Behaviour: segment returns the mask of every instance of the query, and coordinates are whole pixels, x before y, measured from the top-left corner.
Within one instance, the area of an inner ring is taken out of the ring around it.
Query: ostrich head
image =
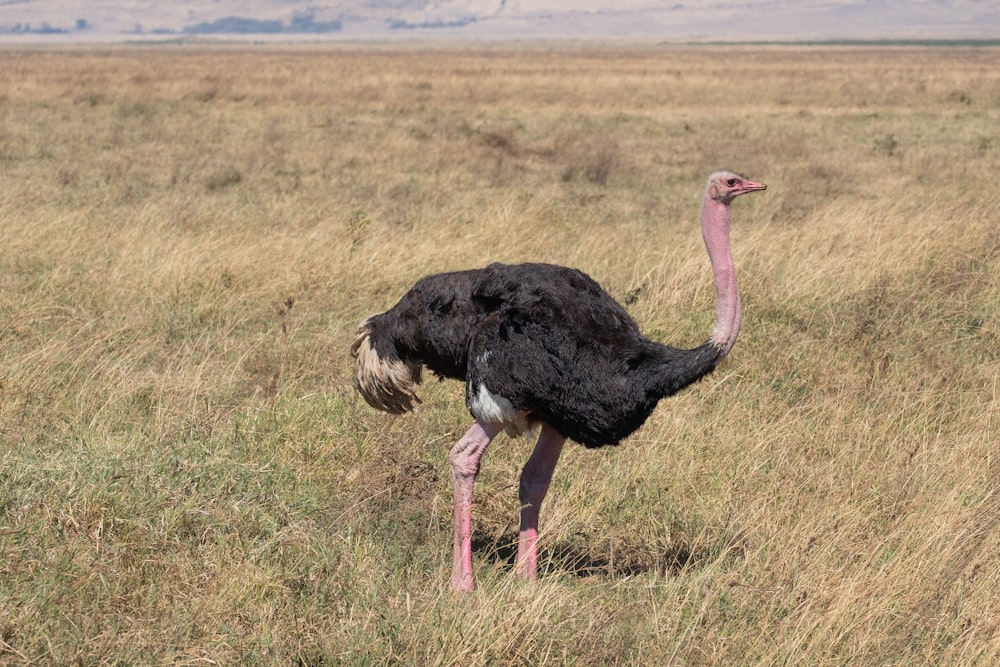
[[[726,171],[722,171],[712,174],[709,178],[707,188],[708,197],[720,203],[728,206],[735,197],[751,192],[765,190],[767,186],[761,183],[757,183],[737,174]]]

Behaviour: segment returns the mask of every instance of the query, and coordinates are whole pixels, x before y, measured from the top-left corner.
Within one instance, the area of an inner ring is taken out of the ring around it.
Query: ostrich
[[[539,427],[538,440],[519,477],[520,529],[515,571],[525,579],[536,579],[539,511],[566,438],[590,448],[616,444],[643,424],[660,399],[675,393],[711,373],[736,342],[742,315],[729,242],[731,200],[740,195],[766,189],[765,185],[724,170],[708,177],[701,210],[701,229],[713,271],[716,290],[716,322],[709,340],[694,349],[679,349],[646,339],[626,310],[589,277],[578,270],[542,263],[507,265],[495,263],[484,268],[431,275],[420,279],[392,309],[363,321],[350,348],[356,363],[355,387],[372,407],[394,414],[410,411],[419,400],[413,388],[420,383],[423,365],[439,376],[466,381],[466,404],[475,421],[449,454],[453,480],[453,562],[451,588],[473,590],[471,504],[482,455],[501,429],[514,436]]]

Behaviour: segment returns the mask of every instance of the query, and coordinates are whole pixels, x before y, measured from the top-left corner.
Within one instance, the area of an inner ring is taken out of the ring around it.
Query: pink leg
[[[451,580],[451,589],[469,591],[474,589],[471,542],[472,533],[471,520],[471,508],[474,483],[479,471],[481,457],[492,440],[502,429],[503,425],[484,423],[477,420],[452,449],[449,458],[452,470],[454,493],[453,504],[454,522],[453,569]]]
[[[519,487],[519,496],[521,505],[519,542],[515,568],[519,575],[529,580],[534,580],[537,575],[537,546],[539,510],[552,478],[554,470],[562,450],[565,438],[547,424],[543,424],[538,441],[522,472]]]

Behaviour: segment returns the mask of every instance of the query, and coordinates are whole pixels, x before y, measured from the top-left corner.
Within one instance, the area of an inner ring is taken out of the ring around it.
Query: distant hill
[[[686,41],[786,41],[864,39],[915,40],[1000,38],[1000,15],[995,0],[721,0],[448,0],[358,0],[323,3],[304,0],[124,0],[118,3],[99,0],[0,0],[0,42],[56,41],[107,41],[200,35],[231,39],[328,39],[332,40],[441,39],[629,38]]]

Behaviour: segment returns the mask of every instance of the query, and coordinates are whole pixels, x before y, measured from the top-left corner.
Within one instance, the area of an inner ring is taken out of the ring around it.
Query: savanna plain
[[[827,665],[993,665],[1000,656],[1000,50],[985,48],[682,47],[186,46],[0,50],[0,664]],[[732,240],[744,307],[743,333],[715,374],[660,406],[643,428],[616,448],[565,450],[542,513],[539,582],[523,583],[512,574],[518,475],[533,443],[500,435],[486,456],[474,503],[476,592],[450,593],[451,519],[448,450],[470,423],[460,383],[425,380],[417,413],[397,418],[371,410],[353,391],[349,343],[360,320],[391,305],[420,275],[499,262],[546,261],[582,268],[625,304],[649,337],[689,348],[707,339],[714,319],[712,278],[696,222],[704,178],[717,168],[735,169],[770,188],[734,202]]]

